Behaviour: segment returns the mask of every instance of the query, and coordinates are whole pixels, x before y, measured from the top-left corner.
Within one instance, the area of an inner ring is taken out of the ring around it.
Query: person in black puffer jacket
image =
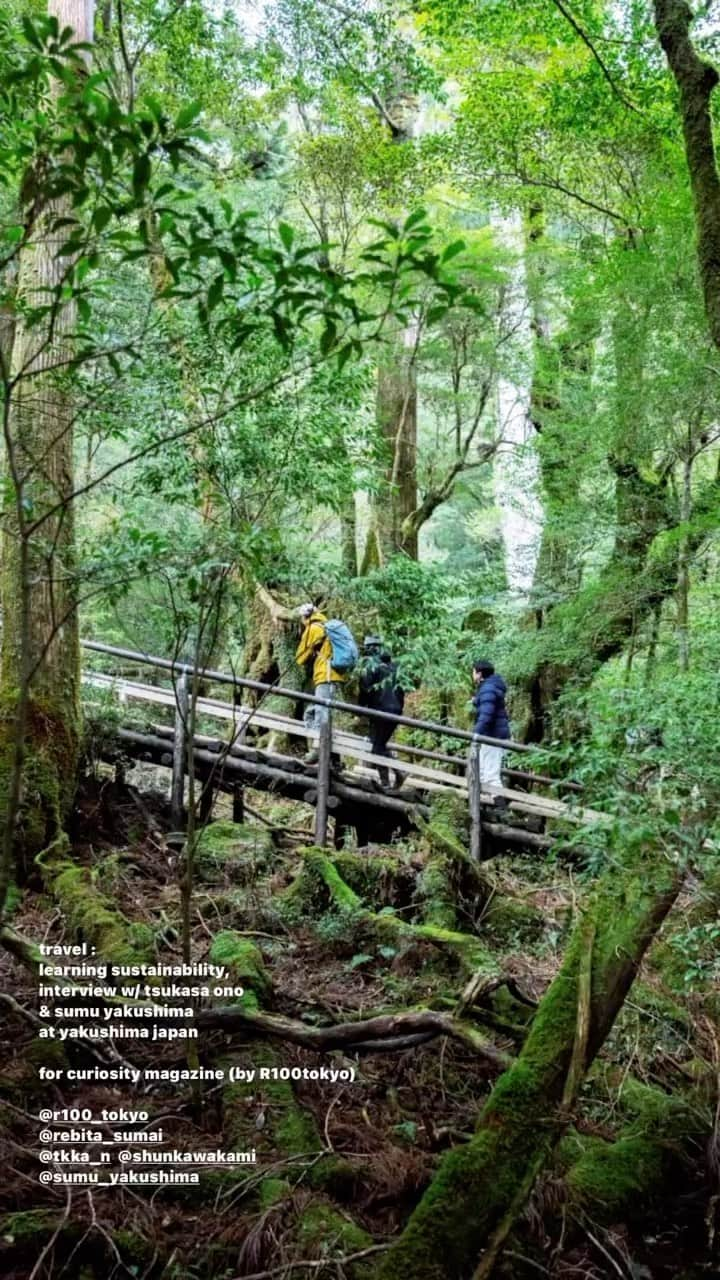
[[[375,636],[366,636],[363,645],[363,657],[359,685],[359,699],[360,705],[398,715],[402,713],[404,706],[404,691],[398,682],[397,668],[389,653],[384,650],[380,638]],[[371,750],[374,755],[392,758],[388,743],[396,727],[394,722],[372,719],[370,724],[371,736]],[[390,781],[388,769],[377,765],[382,786],[388,786]]]
[[[473,700],[475,715],[474,733],[502,740],[508,740],[512,737],[505,699],[507,688],[505,682],[495,671],[491,662],[479,660],[473,664],[473,680],[477,687]],[[501,772],[505,752],[502,747],[482,744],[480,748],[480,779],[484,790],[491,792],[496,791],[502,787]]]

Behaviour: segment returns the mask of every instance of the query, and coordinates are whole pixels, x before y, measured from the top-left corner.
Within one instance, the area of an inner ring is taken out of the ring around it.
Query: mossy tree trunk
[[[525,1044],[514,1065],[499,1079],[480,1115],[475,1135],[467,1145],[455,1148],[445,1157],[433,1182],[410,1219],[404,1232],[377,1268],[377,1280],[468,1280],[488,1276],[515,1218],[566,1125],[585,1074],[609,1032],[629,990],[643,956],[677,897],[683,876],[658,848],[631,851],[627,871],[609,873],[572,937],[561,969],[539,1006]]]
[[[541,629],[554,603],[562,597],[564,588],[565,544],[559,530],[567,494],[565,490],[574,469],[568,466],[562,430],[557,423],[559,372],[557,351],[552,339],[546,296],[545,212],[542,204],[534,203],[529,208],[525,222],[525,261],[533,355],[533,368],[530,389],[530,418],[536,433],[536,447],[541,477],[543,517],[540,544],[526,622],[529,627]],[[536,671],[528,682],[529,718],[526,735],[527,741],[541,741],[547,727],[548,712],[554,692],[554,671],[543,666]]]
[[[659,39],[678,87],[686,158],[692,190],[697,231],[697,253],[706,311],[711,336],[715,346],[720,347],[720,179],[715,151],[711,99],[719,78],[717,69],[698,55],[689,34],[694,15],[686,0],[654,0],[655,24]]]
[[[355,494],[351,492],[345,500],[340,512],[341,540],[341,561],[344,572],[351,578],[356,577],[358,572],[357,543],[357,516],[355,498]]]
[[[416,358],[417,338],[414,325],[389,327],[387,342],[377,366],[376,419],[384,454],[384,463],[380,489],[374,498],[370,526],[360,572],[365,573],[382,564],[394,554],[402,553],[413,559],[418,559],[418,529],[413,518],[417,508],[417,384]],[[385,105],[380,104],[382,118],[389,128],[393,142],[398,145],[411,143],[418,112],[418,100],[407,90],[404,73],[398,70],[395,87]]]
[[[2,654],[0,678],[0,808],[3,820],[3,848],[0,872],[0,913],[14,862],[25,868],[31,858],[59,836],[74,795],[80,740],[80,661],[74,557],[72,343],[76,307],[60,295],[71,268],[71,260],[59,254],[64,238],[55,223],[68,212],[62,199],[43,205],[36,201],[32,231],[20,257],[16,297],[24,304],[18,309],[4,405],[4,429],[7,477],[0,570],[3,618]],[[83,0],[52,0],[49,7],[62,28],[73,27],[78,40],[88,41],[92,34],[92,7]],[[49,307],[40,323],[31,323],[32,307]]]
[[[418,533],[411,519],[417,507],[417,384],[415,354],[415,336],[411,329],[404,329],[391,336],[378,368],[376,415],[387,459],[382,498],[376,505],[375,518],[381,558],[385,560],[394,554],[403,553],[416,560],[418,555]]]
[[[654,555],[656,536],[677,524],[679,517],[669,490],[669,469],[655,475],[643,431],[643,388],[646,317],[636,314],[632,298],[623,299],[613,319],[612,332],[615,362],[614,427],[607,454],[607,464],[615,482],[614,547],[597,581],[579,590],[544,614],[543,627],[547,634],[547,645],[540,648],[541,658],[524,681],[531,700],[531,718],[526,737],[532,741],[542,741],[551,722],[553,707],[569,681],[587,683],[603,663],[616,656],[677,587],[677,560],[672,554]],[[572,656],[567,663],[544,657],[544,648],[558,650],[556,638],[561,635]],[[558,501],[562,501],[562,487],[567,468],[556,479]],[[693,514],[700,511],[708,495],[699,495]],[[632,424],[634,433],[629,439],[627,423]],[[594,625],[588,627],[588,616],[595,618]]]
[[[540,202],[531,204],[525,222],[525,262],[533,348],[533,371],[530,390],[530,417],[537,436],[535,444],[540,473],[543,511],[542,530],[526,625],[539,631],[546,626],[555,607],[573,597],[580,585],[581,561],[571,519],[579,502],[582,476],[574,434],[573,412],[567,413],[567,402],[573,403],[575,383],[586,384],[592,366],[594,345],[598,330],[598,318],[580,303],[572,306],[564,330],[552,336],[548,292],[549,256],[546,240],[545,210]],[[559,664],[548,662],[539,666],[528,681],[529,717],[525,740],[540,742],[552,728],[552,705],[567,676]]]

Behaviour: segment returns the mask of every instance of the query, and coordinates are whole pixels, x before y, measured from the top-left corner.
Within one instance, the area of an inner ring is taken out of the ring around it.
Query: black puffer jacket
[[[384,654],[368,659],[360,674],[359,700],[360,705],[397,715],[401,714],[404,706],[404,692],[398,683],[396,665],[390,658],[390,654]]]
[[[505,702],[506,684],[498,674],[493,674],[481,682],[473,698],[476,715],[474,729],[475,733],[504,740],[510,739],[511,735],[509,720]]]

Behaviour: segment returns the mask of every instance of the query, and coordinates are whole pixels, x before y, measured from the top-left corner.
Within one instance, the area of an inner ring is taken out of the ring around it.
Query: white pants
[[[480,748],[479,767],[481,785],[485,791],[498,791],[502,786],[501,771],[506,750],[498,747],[482,744]]]

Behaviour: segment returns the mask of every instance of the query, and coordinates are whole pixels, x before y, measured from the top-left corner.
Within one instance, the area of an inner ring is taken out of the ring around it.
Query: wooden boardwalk
[[[298,773],[298,756],[283,755],[269,747],[263,749],[247,743],[247,734],[258,729],[270,734],[270,742],[286,738],[306,740],[316,737],[302,721],[265,708],[233,703],[214,698],[198,697],[195,716],[224,722],[224,732],[214,738],[195,734],[195,747],[202,753],[211,746],[216,754],[225,747],[232,755],[258,767],[258,777],[262,768]],[[426,763],[398,758],[398,752],[411,755],[413,748],[406,744],[393,744],[395,759],[372,755],[367,739],[334,725],[332,737],[333,749],[343,760],[342,784],[347,788],[366,788],[378,778],[377,769],[390,767],[393,773],[403,777],[403,788],[386,794],[401,796],[406,787],[430,799],[433,794],[459,794],[467,800],[468,786],[461,756],[458,772]],[[579,803],[571,803],[525,790],[506,787],[492,794],[481,790],[481,804],[491,807],[497,794],[506,799],[509,813],[547,821],[584,825],[608,822],[608,816]],[[177,703],[174,689],[98,673],[82,672],[85,686],[112,693],[122,705],[135,702],[176,712]],[[169,734],[166,726],[153,725],[150,730],[156,735]]]

